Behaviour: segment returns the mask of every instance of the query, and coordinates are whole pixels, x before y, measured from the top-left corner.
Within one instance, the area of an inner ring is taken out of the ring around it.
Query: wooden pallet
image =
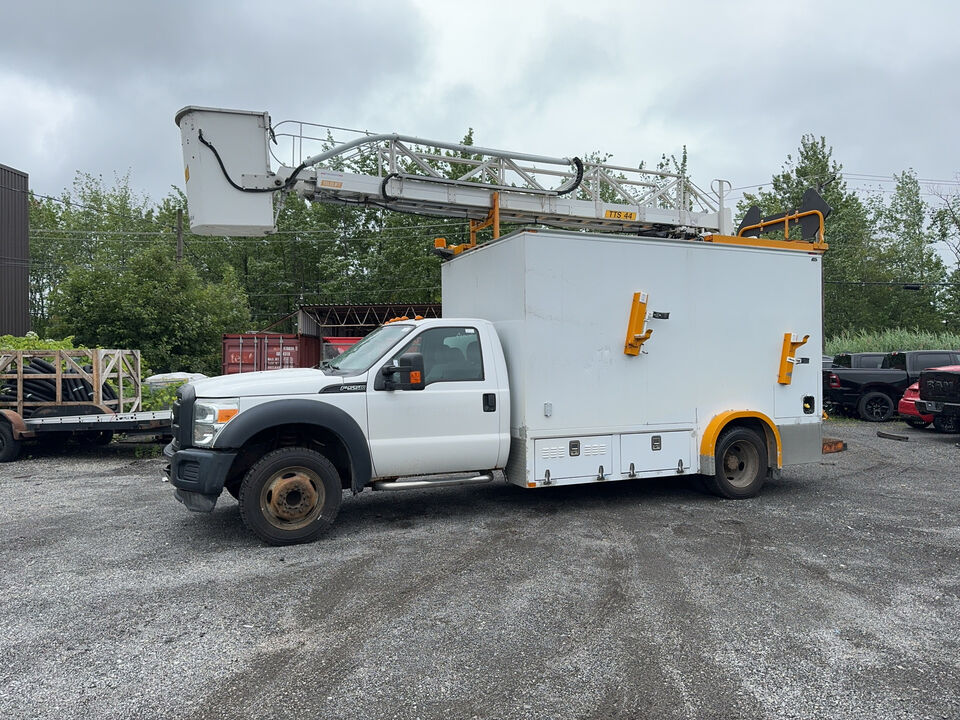
[[[135,412],[141,409],[140,350],[103,349],[81,349],[77,350],[22,350],[0,351],[0,386],[13,379],[16,386],[16,397],[0,395],[0,408],[11,409],[23,417],[25,407],[34,410],[39,408],[95,405],[107,413]],[[57,395],[53,401],[25,400],[24,379],[31,380],[53,380]],[[62,379],[66,378],[88,381],[92,388],[93,396],[88,403],[63,399]],[[29,365],[31,357],[46,361],[55,367],[55,373],[24,373],[24,367]],[[114,399],[104,397],[102,385],[108,381],[118,396]],[[91,371],[84,370],[84,366],[91,366]]]

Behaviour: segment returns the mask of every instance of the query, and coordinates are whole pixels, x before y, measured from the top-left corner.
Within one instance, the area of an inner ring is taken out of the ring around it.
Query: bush
[[[141,407],[143,411],[154,411],[165,410],[171,408],[173,403],[176,399],[176,393],[178,388],[186,382],[186,381],[176,383],[157,388],[152,388],[143,383],[141,389]]]
[[[41,339],[35,332],[29,332],[24,336],[0,335],[0,350],[58,350],[83,349],[82,345],[76,347],[73,343],[73,336],[69,336],[61,340],[47,339]]]
[[[916,350],[960,349],[960,334],[947,332],[930,332],[897,328],[893,328],[881,331],[866,331],[844,332],[827,340],[825,344],[825,352],[829,355],[835,355],[841,352],[886,352]]]

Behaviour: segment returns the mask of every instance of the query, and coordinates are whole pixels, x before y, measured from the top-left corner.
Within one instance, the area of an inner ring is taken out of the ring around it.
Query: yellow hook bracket
[[[791,385],[793,368],[798,362],[795,356],[797,349],[805,344],[809,340],[810,335],[804,335],[802,340],[796,340],[797,336],[788,332],[784,334],[782,346],[778,378],[778,383],[782,385]]]
[[[624,349],[624,354],[635,356],[639,355],[642,346],[652,335],[653,329],[644,330],[648,297],[646,292],[636,292],[633,296]]]

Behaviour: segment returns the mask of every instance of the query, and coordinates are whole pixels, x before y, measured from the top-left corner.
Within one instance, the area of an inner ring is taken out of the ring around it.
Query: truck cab
[[[457,473],[483,473],[505,467],[510,449],[510,402],[507,372],[499,337],[489,321],[466,318],[411,320],[405,318],[384,325],[333,360],[315,369],[287,369],[205,379],[181,388],[174,410],[174,439],[163,451],[169,464],[166,472],[179,500],[191,510],[210,512],[224,488],[240,500],[244,522],[267,542],[304,542],[323,532],[335,517],[343,488],[358,492],[373,482],[387,483],[401,477]]]

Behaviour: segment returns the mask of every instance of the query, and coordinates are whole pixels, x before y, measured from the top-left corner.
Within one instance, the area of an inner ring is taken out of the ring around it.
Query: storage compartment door
[[[562,438],[540,439],[535,440],[535,468],[536,480],[544,480],[548,470],[552,481],[567,478],[598,478],[602,465],[604,475],[609,477],[613,470],[612,436],[602,436],[572,437]]]
[[[620,436],[621,473],[630,475],[632,463],[634,473],[683,469],[682,472],[689,472],[691,467],[692,451],[692,431],[671,431],[661,432],[626,434]]]

